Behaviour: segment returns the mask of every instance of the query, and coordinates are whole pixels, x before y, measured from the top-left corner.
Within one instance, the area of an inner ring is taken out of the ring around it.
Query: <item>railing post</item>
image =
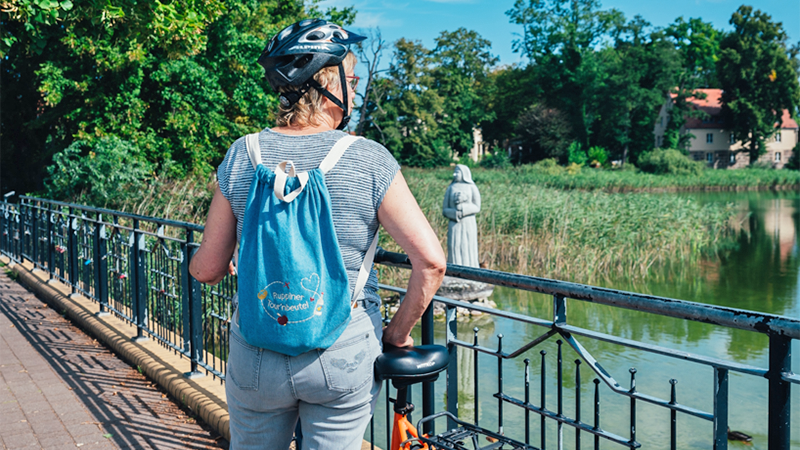
[[[48,238],[47,243],[47,260],[49,279],[51,280],[53,279],[55,270],[54,257],[55,243],[53,225],[54,216],[50,206],[48,204],[46,217],[47,223],[47,234]]]
[[[108,305],[108,266],[107,259],[106,230],[105,226],[102,222],[102,215],[97,212],[93,240],[93,250],[95,285],[95,291],[99,304],[99,311],[95,314],[97,317],[108,315],[107,309]]]
[[[31,235],[32,237],[32,261],[35,268],[40,265],[39,256],[39,245],[38,238],[39,240],[38,223],[38,208],[35,207],[37,202],[33,202],[31,207],[32,229]]]
[[[19,240],[19,223],[20,219],[19,214],[19,205],[17,205],[16,214],[12,214],[12,218],[10,220],[9,229],[9,233],[11,241],[11,248],[12,258],[16,262],[20,262],[19,255],[20,251]]]
[[[714,367],[714,417],[713,421],[714,431],[714,450],[727,450],[728,408],[729,392],[728,369]]]
[[[769,419],[768,428],[768,450],[790,450],[790,418],[791,406],[790,383],[782,379],[782,373],[791,371],[791,338],[776,334],[769,334],[769,370],[767,376],[769,385],[768,392],[768,415]]]
[[[68,232],[68,264],[69,284],[71,287],[71,293],[76,295],[77,291],[78,263],[77,240],[77,230],[78,226],[77,219],[74,215],[74,211],[73,207],[69,207],[69,213],[68,217],[69,221]]]
[[[183,374],[187,378],[203,377],[203,373],[198,370],[198,363],[202,360],[203,340],[202,317],[202,284],[190,275],[189,268],[192,256],[193,230],[186,230],[186,239],[181,245],[182,257],[181,273],[182,285],[182,309],[184,341],[184,351],[190,358],[191,370]]]
[[[21,204],[18,204],[16,214],[14,219],[12,223],[14,224],[15,228],[14,232],[16,237],[15,239],[16,243],[12,245],[14,246],[14,257],[16,262],[21,263],[22,261],[22,245],[24,238],[23,239],[22,221]]]
[[[6,229],[6,216],[8,209],[7,202],[3,201],[0,205],[3,207],[0,210],[0,253],[4,253],[7,252],[6,244],[7,240],[8,232]]]
[[[458,360],[457,347],[453,342],[457,337],[457,327],[456,308],[447,304],[446,311],[446,330],[447,346],[449,357],[449,361],[447,371],[447,411],[458,417]],[[448,418],[447,429],[454,429],[457,425],[452,419]],[[475,383],[479,382],[476,378]]]
[[[131,291],[133,299],[133,309],[134,321],[137,327],[137,336],[132,340],[136,342],[149,339],[144,335],[144,330],[147,320],[147,282],[145,270],[146,248],[144,234],[139,230],[139,219],[133,219],[133,240],[131,250]]]
[[[566,314],[567,310],[566,298],[562,295],[556,293],[553,297],[554,302],[553,313],[553,321],[555,326],[565,325],[567,320]]]
[[[434,325],[433,302],[432,300],[423,314],[421,324],[421,337],[423,345],[430,345],[434,343]],[[434,414],[434,382],[424,382],[422,388],[422,408],[424,417]],[[435,425],[433,421],[429,421],[424,424],[423,432],[431,435],[435,434]]]
[[[0,241],[0,249],[3,253],[7,254],[11,253],[9,246],[11,237],[11,230],[9,218],[10,218],[9,206],[8,202],[4,201],[2,202],[3,208],[2,212],[0,215],[0,233],[2,233],[2,241]]]

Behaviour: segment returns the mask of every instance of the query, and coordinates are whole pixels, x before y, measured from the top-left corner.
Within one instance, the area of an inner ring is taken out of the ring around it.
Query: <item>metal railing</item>
[[[433,301],[445,307],[444,321],[435,321],[432,307],[425,312],[421,323],[422,344],[433,344],[435,331],[443,328],[450,358],[445,385],[445,409],[457,415],[459,410],[458,371],[474,376],[474,417],[467,418],[479,423],[478,410],[496,401],[496,428],[503,433],[506,407],[524,412],[524,441],[531,443],[531,417],[539,416],[539,448],[547,448],[547,423],[556,423],[556,444],[559,449],[565,444],[564,429],[574,429],[574,448],[580,449],[582,434],[591,436],[595,450],[603,440],[628,448],[641,448],[637,438],[637,405],[644,402],[669,412],[669,448],[677,448],[677,414],[711,422],[713,431],[711,437],[715,449],[727,449],[730,372],[765,378],[768,384],[768,449],[790,449],[791,384],[800,384],[800,376],[791,373],[791,343],[800,337],[800,320],[773,315],[483,269],[448,265],[447,275],[552,296],[552,319],[543,319],[436,296]],[[30,197],[21,197],[20,204],[0,203],[0,251],[18,263],[24,259],[99,304],[98,314],[114,314],[137,327],[137,339],[152,338],[189,359],[192,368],[186,377],[209,375],[225,380],[231,300],[236,288],[236,277],[228,276],[217,286],[203,285],[189,275],[188,266],[203,228],[198,225]],[[569,301],[581,301],[764,334],[769,338],[769,364],[763,368],[690,353],[586,329],[568,324],[567,307]],[[586,338],[710,367],[714,374],[712,411],[705,411],[679,403],[675,378],[670,380],[670,398],[660,398],[640,392],[636,386],[636,369],[630,369],[630,384],[624,388],[578,340]],[[474,328],[471,342],[458,338],[458,310],[477,312],[543,332],[512,351],[503,346],[503,334],[498,335],[495,346],[479,342],[478,328]],[[603,389],[629,400],[627,437],[601,428],[600,399]],[[496,390],[490,399],[482,399],[479,393],[479,355],[496,359]],[[547,351],[533,352],[551,338],[556,340],[556,406],[548,405]],[[511,361],[524,366],[522,399],[504,388],[504,368]],[[582,366],[592,371],[593,409],[588,419],[581,414]],[[422,416],[435,413],[436,398],[434,382],[422,385]],[[404,268],[411,268],[405,255],[379,251],[375,263]],[[574,406],[569,416],[563,397],[565,372],[574,372]],[[531,396],[531,373],[538,364],[540,380],[538,404]],[[459,367],[458,348],[473,355],[470,367]],[[573,363],[565,363],[562,349],[565,344],[579,356]],[[403,297],[404,289],[380,284],[380,289]],[[386,428],[388,440],[390,389],[386,384]],[[375,422],[369,431],[374,443]],[[431,422],[425,431],[435,433]]]

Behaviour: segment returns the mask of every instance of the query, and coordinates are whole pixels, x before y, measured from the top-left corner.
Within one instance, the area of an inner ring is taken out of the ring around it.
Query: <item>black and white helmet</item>
[[[342,109],[345,114],[336,129],[344,129],[349,121],[348,100],[345,71],[342,64],[349,50],[349,45],[363,41],[365,37],[345,30],[340,26],[322,19],[305,19],[285,28],[271,39],[257,61],[265,68],[265,76],[272,89],[279,93],[278,88],[292,87],[295,89],[282,91],[279,98],[282,107],[291,107],[312,87]],[[323,67],[338,66],[343,99],[339,99],[312,78]]]
[[[283,29],[272,38],[259,58],[258,63],[264,67],[266,78],[272,89],[277,91],[279,87],[293,86],[299,88],[310,79],[322,68],[340,64],[347,54],[350,45],[363,41],[365,37],[345,30],[338,25],[322,19],[305,19]]]

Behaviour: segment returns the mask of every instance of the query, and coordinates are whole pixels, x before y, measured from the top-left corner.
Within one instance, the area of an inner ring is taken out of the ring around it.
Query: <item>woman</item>
[[[360,445],[381,385],[373,380],[373,361],[381,353],[381,342],[396,346],[413,346],[410,331],[421,316],[441,282],[447,264],[437,238],[409,190],[395,160],[383,146],[364,138],[354,142],[324,179],[330,195],[334,226],[352,290],[365,254],[380,224],[407,253],[413,266],[406,297],[389,325],[382,331],[376,275],[374,269],[344,332],[329,349],[312,351],[292,357],[248,345],[242,337],[235,312],[232,324],[226,388],[233,450],[273,448],[288,449],[297,420],[302,422],[304,449],[357,449]],[[316,168],[336,141],[346,134],[342,131],[349,118],[355,91],[355,58],[348,45],[365,39],[324,20],[304,20],[284,29],[272,38],[259,59],[271,88],[281,93],[277,127],[259,132],[262,161],[268,168],[291,159],[299,172]],[[233,268],[229,263],[241,235],[243,210],[254,172],[248,156],[244,137],[234,142],[218,170],[219,185],[212,200],[201,246],[191,260],[190,271],[201,282],[216,284]],[[348,302],[350,298],[326,300]]]
[[[478,243],[477,226],[475,215],[480,211],[481,203],[480,193],[472,180],[470,170],[467,166],[458,164],[455,169],[452,182],[448,187],[445,194],[443,205],[443,215],[450,219],[448,230],[448,251],[447,262],[470,267],[479,267]]]

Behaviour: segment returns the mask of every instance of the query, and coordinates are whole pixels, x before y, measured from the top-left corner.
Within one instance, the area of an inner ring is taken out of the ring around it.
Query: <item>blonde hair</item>
[[[286,126],[316,126],[320,125],[319,113],[322,109],[325,97],[320,92],[311,87],[295,104],[287,108],[280,104],[276,125],[281,127]],[[318,71],[312,78],[328,90],[340,85],[340,79],[338,66],[328,66]],[[349,72],[355,67],[357,59],[353,52],[348,52],[342,64],[345,72]],[[288,92],[295,91],[297,87],[286,86],[278,89],[279,92]]]

